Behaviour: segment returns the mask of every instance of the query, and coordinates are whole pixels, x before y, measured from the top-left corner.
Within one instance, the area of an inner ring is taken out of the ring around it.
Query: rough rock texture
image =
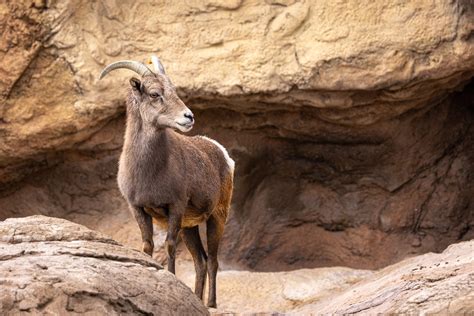
[[[0,221],[0,314],[5,315],[15,315],[20,313],[39,314],[143,314],[152,313],[160,315],[208,314],[207,310],[188,288],[154,261],[140,252],[128,249],[102,234],[62,219],[38,216]],[[247,313],[273,313],[278,312],[302,314],[318,313],[331,314],[367,314],[390,313],[417,314],[421,313],[462,314],[474,311],[474,240],[453,245],[440,254],[428,254],[410,258],[376,272],[338,267],[295,270],[287,272],[267,273],[240,271],[223,271],[218,274],[219,310],[213,310],[212,314]],[[177,276],[191,286],[194,282],[194,273],[191,260],[179,260]]]
[[[453,245],[440,254],[428,254],[409,259],[388,267],[374,274],[365,280],[347,289],[342,293],[330,298],[293,310],[297,313],[306,314],[317,311],[322,314],[358,314],[362,315],[387,314],[399,314],[412,315],[416,314],[463,315],[473,314],[474,310],[474,240]]]
[[[218,296],[219,300],[217,309],[211,309],[211,314],[220,315],[246,314],[275,313],[288,313],[307,304],[334,297],[344,290],[373,274],[372,270],[358,270],[342,267],[303,269],[281,272],[222,271],[218,273]],[[178,260],[177,277],[193,289],[194,286],[194,267],[191,260]]]
[[[0,315],[16,315],[23,313],[49,315],[103,314],[112,315],[207,315],[208,311],[192,291],[148,256],[138,251],[127,249],[108,237],[66,220],[41,216],[33,216],[19,219],[8,219],[0,223]]]
[[[444,250],[450,243],[473,238],[474,194],[473,84],[468,84],[474,73],[474,9],[470,0],[442,1],[319,1],[185,1],[181,2],[125,1],[4,1],[0,5],[0,217],[23,216],[32,212],[67,218],[113,235],[118,240],[136,246],[139,234],[116,188],[115,175],[123,128],[123,101],[129,75],[125,70],[98,83],[97,76],[103,65],[121,58],[143,59],[151,53],[159,53],[169,74],[198,119],[194,133],[205,133],[226,145],[237,162],[233,215],[228,225],[221,255],[226,266],[268,271],[332,265],[345,265],[358,268],[384,267],[409,255]]]
[[[237,313],[272,315],[279,313],[294,315],[401,315],[471,315],[474,311],[474,240],[451,245],[441,254],[430,253],[407,259],[378,271],[357,270],[339,267],[307,269],[282,272],[223,271],[218,276],[218,295],[220,302],[218,310],[213,310],[210,314],[225,315]],[[194,270],[191,261],[180,260],[177,275],[192,287]]]

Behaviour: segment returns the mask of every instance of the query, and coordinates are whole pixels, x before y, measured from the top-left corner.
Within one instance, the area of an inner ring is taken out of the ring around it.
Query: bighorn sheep
[[[175,259],[177,240],[179,232],[193,258],[196,272],[195,294],[202,299],[207,272],[209,276],[209,284],[208,307],[216,307],[216,277],[218,266],[217,256],[219,243],[222,236],[232,197],[234,162],[229,156],[225,148],[216,141],[203,136],[185,136],[173,131],[189,132],[194,125],[194,115],[178,96],[159,59],[154,55],[152,59],[155,71],[151,71],[145,64],[135,61],[119,61],[111,64],[104,68],[100,75],[100,79],[115,69],[125,68],[140,74],[141,80],[131,77],[126,105],[127,111],[126,128],[123,148],[120,158],[118,174],[118,184],[121,192],[127,201],[141,231],[144,252],[152,256],[154,246],[152,218],[167,228],[166,245],[169,272],[175,273]],[[207,240],[207,255],[201,241],[198,224],[206,222]]]

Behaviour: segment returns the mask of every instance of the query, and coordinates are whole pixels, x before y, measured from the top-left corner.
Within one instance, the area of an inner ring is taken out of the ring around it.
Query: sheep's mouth
[[[180,123],[176,123],[179,125],[186,128],[190,128],[195,124],[193,123],[185,123],[187,124]]]
[[[181,131],[186,132],[191,130],[194,124],[193,122],[187,123],[182,123],[176,122],[177,126],[178,124],[178,129]]]

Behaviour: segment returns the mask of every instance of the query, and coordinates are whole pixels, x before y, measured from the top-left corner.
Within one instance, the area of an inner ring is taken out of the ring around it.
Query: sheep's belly
[[[201,223],[206,221],[209,215],[192,208],[187,208],[181,222],[181,227],[193,227],[198,225]],[[164,208],[145,208],[146,212],[153,217],[155,223],[163,228],[168,228],[168,217]]]

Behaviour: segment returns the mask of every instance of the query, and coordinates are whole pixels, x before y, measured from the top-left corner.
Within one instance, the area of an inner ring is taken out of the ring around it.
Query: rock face
[[[31,216],[26,218],[8,219],[0,223],[0,314],[5,315],[15,315],[20,313],[41,314],[93,314],[122,315],[150,314],[163,315],[208,315],[208,311],[191,290],[143,253],[126,248],[102,234],[62,219],[39,216]],[[239,313],[273,313],[277,312],[303,314],[317,313],[330,314],[377,314],[398,313],[407,314],[418,313],[464,314],[474,311],[474,256],[474,240],[453,245],[440,254],[428,254],[410,258],[376,272],[338,267],[295,270],[286,272],[264,273],[241,271],[223,271],[218,274],[218,284],[219,310],[213,310],[213,314]],[[191,261],[182,258],[179,262],[177,276],[191,286],[194,282],[194,273]]]
[[[334,265],[344,265],[357,268],[380,268],[410,255],[442,250],[456,241],[473,239],[474,154],[473,121],[474,85],[469,83],[474,73],[474,9],[469,0],[445,2],[368,2],[252,1],[199,1],[171,2],[135,1],[57,2],[24,0],[0,3],[0,74],[0,218],[31,215],[30,210],[52,216],[64,217],[110,234],[117,240],[136,246],[140,236],[115,185],[116,163],[121,146],[124,122],[123,106],[129,73],[123,71],[98,83],[97,75],[105,64],[122,58],[142,60],[152,53],[160,54],[167,71],[198,120],[194,133],[205,133],[224,144],[237,162],[233,214],[228,223],[221,254],[225,266],[267,271]]]
[[[430,253],[407,259],[378,271],[358,270],[340,267],[305,269],[281,272],[224,271],[218,274],[218,296],[220,300],[219,309],[214,313],[222,315],[237,313],[272,315],[279,313],[294,315],[384,315],[388,314],[405,315],[435,314],[444,315],[470,315],[474,310],[474,241],[453,244],[441,254]],[[189,285],[193,284],[193,267],[181,259],[181,266],[178,270],[178,276]]]
[[[347,289],[342,293],[335,296],[294,310],[294,312],[304,314],[316,311],[322,314],[419,314],[464,315],[474,312],[474,241],[469,241],[450,246],[447,250],[440,254],[428,254],[409,259],[388,267],[374,274],[365,280]]]
[[[125,248],[110,238],[79,225],[60,219],[41,216],[32,216],[18,219],[8,219],[0,223],[0,314],[5,315],[16,315],[21,313],[61,315],[65,314],[150,315],[207,315],[208,311],[197,297],[188,288],[149,257],[143,253]]]

